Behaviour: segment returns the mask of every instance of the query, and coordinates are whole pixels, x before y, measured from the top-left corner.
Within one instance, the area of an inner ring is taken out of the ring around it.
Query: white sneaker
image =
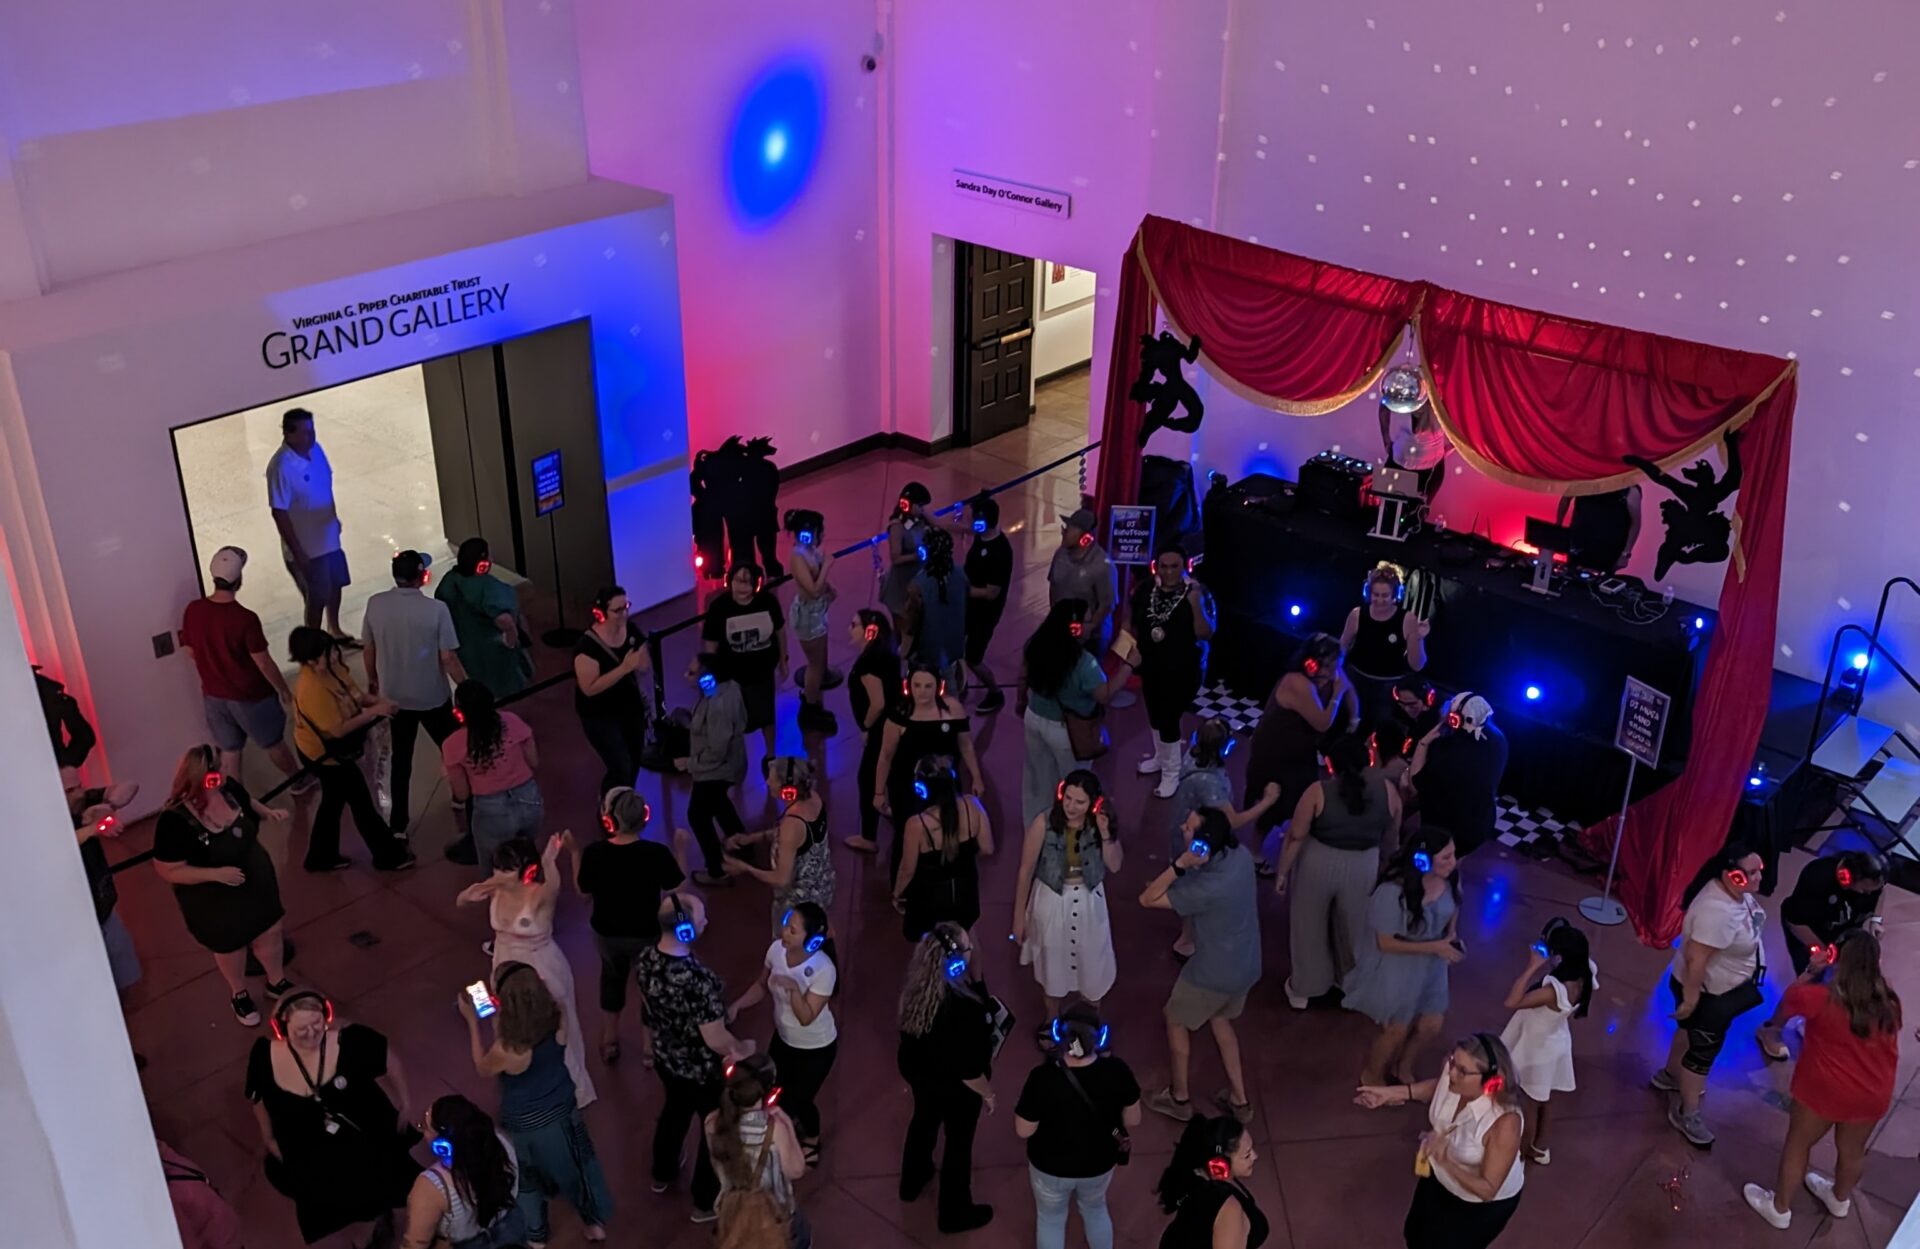
[[[1748,1205],[1767,1222],[1776,1229],[1784,1230],[1791,1225],[1791,1212],[1780,1212],[1775,1208],[1773,1191],[1748,1182],[1743,1189],[1743,1195]]]
[[[1805,1174],[1804,1181],[1805,1187],[1820,1201],[1834,1218],[1847,1218],[1851,1210],[1851,1199],[1837,1199],[1834,1195],[1834,1183],[1833,1178],[1818,1172],[1810,1170]]]
[[[1294,989],[1290,977],[1283,983],[1283,992],[1290,1007],[1297,1011],[1306,1011],[1309,1006],[1309,999],[1298,994]]]

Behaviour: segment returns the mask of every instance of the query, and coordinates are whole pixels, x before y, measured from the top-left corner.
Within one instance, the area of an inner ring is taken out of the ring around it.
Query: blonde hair
[[[1405,578],[1403,570],[1398,566],[1388,561],[1381,561],[1367,573],[1366,584],[1369,594],[1376,583],[1384,582],[1397,588],[1404,584]]]
[[[936,1016],[949,991],[950,982],[945,967],[951,949],[958,948],[965,942],[965,932],[958,924],[942,920],[923,936],[913,951],[899,1001],[899,1024],[902,1032],[913,1037],[923,1037],[931,1030]]]
[[[804,756],[776,756],[767,761],[767,778],[769,787],[776,790],[789,785],[797,790],[799,798],[803,799],[810,796],[815,790],[817,771],[813,760]]]

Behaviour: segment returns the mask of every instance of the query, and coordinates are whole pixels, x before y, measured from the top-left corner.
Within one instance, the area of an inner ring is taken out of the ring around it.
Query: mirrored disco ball
[[[1411,366],[1401,365],[1390,369],[1382,375],[1380,386],[1381,401],[1391,411],[1403,414],[1415,412],[1426,403],[1428,395],[1426,383],[1420,372]]]

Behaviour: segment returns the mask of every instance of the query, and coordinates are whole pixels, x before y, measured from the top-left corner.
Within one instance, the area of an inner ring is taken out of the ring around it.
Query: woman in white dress
[[[1550,1151],[1545,1144],[1546,1109],[1551,1093],[1575,1090],[1570,1020],[1586,1017],[1597,982],[1597,969],[1590,959],[1586,936],[1562,917],[1551,918],[1532,948],[1528,964],[1510,989],[1504,1004],[1515,1012],[1500,1037],[1512,1055],[1514,1077],[1528,1101],[1521,1150],[1527,1161],[1541,1166],[1550,1163]]]
[[[489,919],[495,935],[492,945],[493,969],[513,961],[533,967],[560,1007],[569,1040],[587,1035],[580,1029],[573,976],[566,954],[553,939],[553,916],[561,888],[557,861],[563,849],[578,854],[570,830],[550,836],[543,855],[525,837],[505,841],[494,853],[490,878],[467,887],[457,898],[458,905],[489,904]],[[597,1093],[585,1063],[585,1045],[576,1043],[564,1046],[565,1063],[575,1085],[577,1107],[584,1108],[596,1099]]]
[[[1123,853],[1097,777],[1087,769],[1075,769],[1058,784],[1052,807],[1035,818],[1027,829],[1016,887],[1012,937],[1019,946],[1022,965],[1032,965],[1045,999],[1048,1019],[1057,1017],[1065,998],[1075,994],[1097,1008],[1115,981],[1116,972],[1104,879],[1122,867]]]

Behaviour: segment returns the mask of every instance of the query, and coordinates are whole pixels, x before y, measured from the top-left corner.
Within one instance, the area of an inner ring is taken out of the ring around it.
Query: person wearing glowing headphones
[[[1196,1116],[1188,1122],[1155,1188],[1162,1211],[1173,1216],[1158,1242],[1161,1249],[1260,1249],[1270,1235],[1270,1223],[1246,1185],[1258,1158],[1249,1128],[1233,1117]]]
[[[1509,758],[1508,740],[1493,721],[1494,711],[1486,699],[1468,690],[1451,698],[1439,723],[1417,744],[1402,780],[1402,797],[1422,820],[1449,830],[1461,856],[1492,840],[1496,834],[1499,790]]]
[[[1441,1077],[1392,1085],[1363,1085],[1354,1101],[1368,1110],[1420,1101],[1429,1103],[1429,1129],[1423,1136],[1413,1166],[1418,1183],[1402,1229],[1407,1249],[1485,1249],[1496,1241],[1518,1207],[1526,1166],[1521,1159],[1522,1099],[1506,1044],[1490,1033],[1475,1033],[1455,1044]]]
[[[695,882],[709,888],[729,883],[724,864],[724,839],[744,834],[746,829],[729,791],[745,779],[747,762],[745,739],[748,715],[739,685],[729,677],[730,656],[723,653],[696,652],[686,674],[698,692],[689,728],[689,754],[674,761],[675,769],[686,773],[693,785],[686,816],[703,855],[704,868],[694,873]]]
[[[824,798],[817,788],[814,760],[803,756],[774,756],[765,762],[767,785],[783,805],[782,816],[773,828],[754,833],[740,833],[727,837],[723,865],[729,878],[742,874],[773,887],[773,923],[777,932],[794,906],[807,901],[831,908],[837,878],[831,860]],[[761,845],[768,846],[768,866],[763,868],[741,857],[740,852]]]
[[[749,1055],[727,1065],[718,1107],[704,1117],[703,1140],[713,1159],[720,1182],[717,1235],[720,1243],[766,1249],[782,1244],[792,1249],[811,1249],[812,1229],[798,1206],[792,1185],[808,1169],[793,1122],[781,1104],[784,1093],[774,1061],[765,1055]]]
[[[629,787],[615,787],[602,800],[600,822],[605,838],[588,844],[573,860],[574,889],[591,900],[590,926],[600,958],[599,1003],[602,1014],[599,1051],[604,1062],[615,1063],[621,1054],[618,1030],[636,960],[641,951],[657,942],[661,934],[657,912],[662,898],[685,882],[684,868],[664,844],[641,837],[652,815],[648,801]],[[653,1066],[652,1044],[644,1019],[641,1024],[643,1066]]]
[[[1060,518],[1062,540],[1050,563],[1048,577],[1050,607],[1074,599],[1084,604],[1085,630],[1080,639],[1083,646],[1097,659],[1105,651],[1117,595],[1116,573],[1108,555],[1095,539],[1099,521],[1092,509],[1082,508]]]
[[[1078,1003],[1050,1023],[1051,1053],[1028,1074],[1015,1108],[1014,1130],[1026,1143],[1030,1182],[1036,1204],[1036,1249],[1064,1249],[1070,1203],[1078,1206],[1090,1249],[1113,1249],[1113,1228],[1106,1197],[1120,1160],[1131,1151],[1130,1130],[1141,1123],[1140,1088],[1128,1065],[1108,1050],[1109,1030],[1095,1009]]]
[[[1350,610],[1341,635],[1341,646],[1346,655],[1345,667],[1359,695],[1363,717],[1370,721],[1380,714],[1393,682],[1426,667],[1426,640],[1431,630],[1430,622],[1402,601],[1406,596],[1406,581],[1400,568],[1384,561],[1367,573],[1365,603]]]
[[[983,714],[993,713],[1006,705],[1004,696],[987,661],[988,648],[1005,610],[1014,568],[1013,545],[999,528],[1000,506],[994,498],[984,492],[968,501],[971,538],[963,566],[969,588],[965,625],[966,648],[965,661],[977,682],[988,691],[976,709]]]
[[[704,899],[691,892],[675,891],[666,895],[658,909],[661,938],[636,958],[636,980],[641,993],[642,1011],[654,1038],[655,1070],[665,1093],[651,1145],[652,1191],[658,1194],[677,1182],[684,1158],[682,1152],[688,1126],[718,1108],[723,1090],[723,1066],[755,1053],[755,1042],[738,1037],[728,1028],[725,983],[700,958],[693,947],[707,927],[708,914]],[[700,1132],[690,1188],[694,1223],[714,1222],[720,1187],[704,1132]]]
[[[1781,919],[1788,939],[1786,947],[1797,975],[1806,971],[1813,948],[1833,946],[1847,933],[1879,924],[1877,912],[1887,881],[1886,863],[1878,854],[1856,850],[1847,850],[1813,859],[1803,866],[1789,896],[1781,904]]]
[[[494,574],[488,543],[482,537],[464,539],[458,548],[455,566],[439,582],[433,595],[451,611],[458,642],[457,655],[468,676],[485,684],[498,700],[522,691],[532,680],[531,638],[512,588]]]
[[[520,1184],[518,1160],[512,1145],[495,1125],[491,1117],[464,1096],[453,1094],[435,1099],[422,1123],[435,1160],[415,1181],[407,1202],[407,1227],[400,1249],[432,1249],[441,1241],[455,1249],[485,1249],[517,1243],[526,1239],[525,1220],[516,1202]]]
[[[822,702],[822,690],[828,680],[828,612],[837,594],[829,577],[836,557],[824,548],[824,518],[816,510],[796,509],[785,512],[784,527],[793,537],[791,573],[796,588],[790,615],[791,628],[806,661],[799,714],[800,727],[830,735],[837,731],[837,720]]]
[[[1653,1074],[1650,1087],[1669,1096],[1668,1122],[1693,1145],[1704,1149],[1714,1144],[1715,1136],[1704,1123],[1699,1112],[1709,1073],[1724,1047],[1733,1020],[1764,1003],[1765,960],[1762,939],[1766,914],[1752,898],[1762,882],[1763,860],[1757,852],[1733,842],[1705,862],[1681,897],[1685,910],[1681,942],[1669,968],[1669,986],[1677,1004],[1672,1016],[1678,1023],[1665,1065]]]
[[[938,1228],[950,1235],[983,1227],[992,1220],[993,1207],[973,1201],[971,1150],[981,1110],[995,1110],[990,1066],[996,1049],[996,1016],[1005,1012],[981,979],[971,935],[957,924],[942,922],[921,939],[911,957],[898,1008],[900,1038],[896,1067],[911,1089],[913,1108],[903,1147],[898,1194],[903,1203],[917,1200],[935,1176],[933,1153],[936,1137],[944,1131],[945,1141],[939,1169]]]
[[[894,636],[903,638],[907,633],[905,617],[908,590],[920,570],[921,560],[919,552],[931,523],[925,510],[932,500],[931,493],[924,484],[914,480],[903,487],[893,508],[886,526],[886,567],[881,578],[879,597],[882,605],[890,613]]]
[[[802,901],[787,911],[764,959],[765,977],[754,982],[726,1011],[729,1027],[741,1013],[771,998],[776,1032],[767,1052],[781,1074],[783,1104],[793,1121],[807,1168],[819,1165],[822,1129],[817,1098],[837,1056],[838,1029],[830,1002],[837,989],[837,955],[829,932],[827,912],[817,903]]]

